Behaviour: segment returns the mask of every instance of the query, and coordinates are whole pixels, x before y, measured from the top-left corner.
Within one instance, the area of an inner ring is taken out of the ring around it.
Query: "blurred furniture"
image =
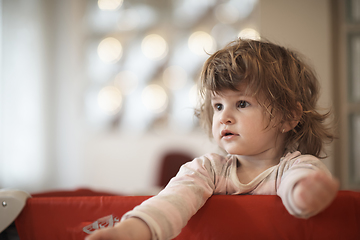
[[[73,190],[56,190],[37,193],[32,193],[31,196],[27,193],[22,191],[12,190],[0,190],[0,202],[3,208],[0,209],[0,240],[18,240],[19,238],[17,230],[14,221],[17,216],[25,205],[27,198],[31,197],[42,198],[56,197],[60,197],[91,196],[114,196],[119,194],[112,193],[103,191],[96,191],[86,188],[80,188]],[[4,209],[7,212],[3,212]]]
[[[0,190],[0,233],[10,225],[15,219],[21,211],[25,205],[26,201],[30,196],[29,194],[23,191],[17,190],[10,190],[2,189],[4,190]]]
[[[156,183],[157,186],[162,188],[165,187],[170,180],[172,178],[176,175],[182,165],[189,161],[193,160],[193,157],[188,154],[184,152],[178,151],[173,151],[165,154],[164,155],[161,160],[160,163],[157,182]]]
[[[260,195],[214,195],[207,202],[190,220],[187,225],[176,239],[181,240],[217,239],[221,240],[256,239],[276,240],[281,239],[303,240],[308,239],[318,239],[337,240],[342,239],[351,240],[360,239],[360,193],[352,191],[340,191],[332,204],[326,210],[307,220],[295,218],[288,213],[278,196]],[[43,239],[82,239],[94,229],[111,226],[125,213],[149,197],[150,196],[94,196],[90,197],[36,197],[28,199],[25,207],[16,220],[16,226],[21,240]]]
[[[78,188],[80,189],[70,190],[56,190],[43,192],[37,193],[32,193],[31,196],[34,197],[69,197],[74,196],[72,197],[78,196],[76,197],[84,196],[82,197],[89,196],[111,196],[120,195],[118,194],[112,193],[105,191],[95,191],[91,189],[87,188]]]

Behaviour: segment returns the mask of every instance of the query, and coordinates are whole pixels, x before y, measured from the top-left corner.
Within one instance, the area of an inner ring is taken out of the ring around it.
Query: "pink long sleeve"
[[[249,183],[243,184],[239,181],[236,170],[239,163],[236,155],[229,155],[226,157],[215,154],[211,154],[200,157],[182,166],[179,172],[159,194],[147,200],[123,216],[122,220],[132,217],[137,217],[146,222],[151,230],[153,240],[160,240],[171,239],[177,236],[188,221],[204,204],[209,197],[213,194],[226,194],[233,195],[237,194],[272,195],[279,195],[289,213],[297,217],[306,218],[317,213],[298,209],[294,203],[292,192],[297,182],[304,177],[315,171],[323,171],[329,173],[324,164],[315,157],[310,155],[301,155],[300,152],[294,152],[281,159],[278,165],[271,167],[260,174]]]
[[[163,191],[134,208],[134,210],[127,213],[123,216],[123,220],[130,217],[138,217],[145,221],[151,229],[152,235],[152,239],[158,239],[160,240],[173,238],[179,234],[181,230],[187,223],[190,218],[203,206],[206,201],[213,193],[215,176],[214,169],[210,160],[206,156],[198,158],[182,166],[176,177],[172,179]]]
[[[277,194],[280,196],[284,205],[291,215],[301,218],[308,218],[317,214],[318,210],[313,211],[303,210],[299,209],[294,203],[293,192],[295,186],[299,181],[315,171],[322,171],[331,176],[325,165],[315,157],[310,155],[302,155],[287,162],[286,167],[281,174],[282,176],[280,180],[281,182],[279,186]]]

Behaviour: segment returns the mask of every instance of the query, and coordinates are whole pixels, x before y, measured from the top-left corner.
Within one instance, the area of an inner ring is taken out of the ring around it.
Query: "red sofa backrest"
[[[221,195],[212,196],[202,208],[192,217],[187,225],[176,239],[181,240],[217,239],[221,240],[244,239],[290,239],[294,240],[317,239],[337,240],[342,239],[350,240],[360,239],[360,192],[340,191],[331,206],[319,214],[307,220],[296,218],[290,215],[284,207],[280,198],[276,196],[246,195],[237,196]],[[89,226],[96,220],[105,216],[113,215],[113,220],[119,218],[125,213],[149,197],[145,196],[96,196],[94,197],[45,197],[28,199],[26,206],[16,220],[16,226],[21,240],[74,239],[83,239],[88,234],[84,232],[84,227]]]

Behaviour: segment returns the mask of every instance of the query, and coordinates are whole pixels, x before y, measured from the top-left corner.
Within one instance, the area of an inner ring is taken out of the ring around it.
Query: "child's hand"
[[[296,206],[303,210],[307,212],[319,212],[325,209],[332,202],[336,195],[339,187],[338,181],[322,172],[316,172],[299,181],[296,185],[294,189],[293,195]]]
[[[113,227],[101,229],[102,230],[97,230],[93,233],[84,239],[86,240],[151,240],[151,233],[149,228],[145,222],[138,218],[130,218],[126,220],[119,223]]]

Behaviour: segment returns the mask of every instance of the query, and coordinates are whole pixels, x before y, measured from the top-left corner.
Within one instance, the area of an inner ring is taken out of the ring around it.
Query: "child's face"
[[[218,145],[230,154],[234,154],[246,156],[264,156],[264,153],[282,154],[284,146],[284,134],[280,134],[280,124],[275,124],[275,120],[272,120],[269,125],[269,114],[264,112],[267,111],[260,105],[255,97],[243,95],[245,88],[240,86],[239,91],[225,90],[213,96],[211,102],[214,110],[212,130],[213,136]]]

